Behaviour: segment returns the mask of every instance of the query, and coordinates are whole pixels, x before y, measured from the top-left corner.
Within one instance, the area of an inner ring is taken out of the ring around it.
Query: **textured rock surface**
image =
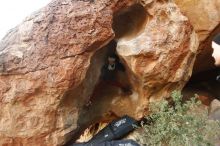
[[[96,82],[98,74],[97,70],[95,69],[87,74],[88,67],[92,68],[90,61],[95,51],[109,42],[115,36],[111,27],[112,24],[113,12],[133,4],[132,0],[116,0],[88,1],[54,0],[47,6],[26,19],[23,23],[10,31],[0,43],[0,101],[1,105],[0,114],[0,145],[49,145],[47,146],[62,144],[68,137],[66,134],[72,130],[77,129],[80,108],[84,105]],[[88,82],[85,86],[85,78],[89,78]]]
[[[200,1],[194,0],[174,0],[181,10],[189,19],[195,29],[195,30],[199,37],[200,45],[198,52],[199,53],[196,60],[194,70],[196,72],[198,72],[213,68],[214,68],[214,61],[212,57],[211,58],[212,51],[211,44],[211,40],[215,34],[220,32],[220,1],[218,0],[198,0]]]
[[[136,21],[140,23],[127,28],[137,28],[137,30],[132,29],[125,35],[124,31],[118,32],[117,25],[113,26],[116,33],[112,30],[113,14],[135,3],[135,0],[116,0],[88,1],[54,0],[47,6],[26,19],[23,23],[10,31],[0,43],[0,118],[0,145],[62,145],[73,136],[77,135],[81,128],[90,124],[97,114],[101,115],[109,110],[118,116],[125,114],[129,114],[137,118],[141,116],[146,109],[148,101],[155,98],[167,96],[171,90],[182,87],[190,76],[195,56],[197,45],[197,38],[193,30],[186,17],[182,16],[177,7],[173,4],[161,3],[150,3],[146,4],[146,13],[151,15],[144,21]],[[115,35],[119,40],[119,45],[117,50],[128,71],[127,73],[133,89],[133,96],[112,97],[112,105],[108,106],[100,103],[98,109],[85,113],[87,110],[82,110],[91,95],[100,75],[100,69],[108,52],[108,48],[103,47],[113,39]],[[141,7],[141,18],[147,16]],[[133,8],[138,10],[140,5]],[[136,23],[135,19],[132,23]]]
[[[220,122],[220,101],[216,99],[212,101],[210,106],[209,113],[209,117],[210,119],[219,120]]]
[[[182,16],[179,10],[175,5],[171,3],[165,4],[157,3],[153,3],[155,4],[146,7],[149,15],[153,16],[147,23],[145,28],[139,33],[135,36],[127,36],[123,38],[119,39],[118,44],[117,51],[120,56],[127,66],[130,81],[134,90],[138,95],[139,99],[132,103],[140,106],[133,111],[137,114],[141,114],[147,106],[149,101],[152,101],[161,98],[169,96],[170,92],[175,89],[181,89],[189,78],[192,70],[192,66],[194,62],[196,51],[198,46],[198,42],[197,37],[188,21],[186,17]]]
[[[180,7],[181,11],[190,19],[190,21],[194,27],[196,32],[198,33],[199,39],[200,41],[204,41],[215,28],[219,23],[220,17],[220,1],[218,0],[199,0],[201,1],[188,0],[182,1],[184,0],[174,0],[176,4]]]
[[[220,121],[220,101],[216,99],[212,101],[210,106],[209,109],[209,119],[216,120]],[[218,134],[218,140],[215,144],[215,146],[219,146],[220,142],[220,137]]]

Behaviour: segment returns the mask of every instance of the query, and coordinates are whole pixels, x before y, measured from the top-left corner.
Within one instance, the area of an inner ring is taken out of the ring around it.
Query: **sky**
[[[51,1],[52,0],[0,0],[0,40],[5,36],[8,31],[9,30],[14,27],[20,23],[28,16],[33,12],[43,7]]]

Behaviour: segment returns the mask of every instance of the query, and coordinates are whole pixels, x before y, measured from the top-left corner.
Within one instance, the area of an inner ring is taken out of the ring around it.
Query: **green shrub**
[[[152,114],[145,118],[150,121],[151,119],[152,123],[148,125],[142,125],[144,130],[143,134],[139,137],[142,141],[142,145],[153,146],[209,146],[213,145],[216,139],[220,134],[220,126],[219,122],[208,119],[208,113],[207,109],[201,109],[200,102],[196,101],[196,99],[194,96],[190,101],[182,102],[182,96],[180,92],[174,91],[172,94],[172,106],[165,100],[160,101],[150,105],[150,110]]]

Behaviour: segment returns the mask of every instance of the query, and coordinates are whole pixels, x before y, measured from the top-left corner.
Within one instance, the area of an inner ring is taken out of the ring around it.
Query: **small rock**
[[[218,120],[220,121],[220,101],[216,99],[212,101],[210,106],[209,113],[209,119]]]

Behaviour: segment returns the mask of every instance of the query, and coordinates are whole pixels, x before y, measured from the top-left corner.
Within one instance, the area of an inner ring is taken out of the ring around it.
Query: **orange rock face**
[[[93,2],[91,1],[84,1],[54,0],[47,6],[26,19],[23,23],[10,31],[0,43],[0,102],[1,106],[0,115],[0,145],[59,145],[63,144],[68,136],[66,134],[78,127],[78,119],[80,108],[84,105],[98,78],[87,73],[91,59],[95,52],[114,38],[114,33],[111,26],[112,25],[113,13],[132,4],[132,0],[105,0]],[[91,80],[88,85],[84,85],[84,81],[87,75]],[[91,74],[96,74],[97,70],[95,70]]]
[[[128,75],[134,91],[137,95],[138,99],[133,102],[135,109],[131,112],[138,116],[142,117],[141,114],[150,102],[163,98],[168,97],[173,90],[182,88],[191,75],[193,65],[198,45],[197,36],[193,30],[187,18],[181,14],[177,6],[171,3],[155,3],[146,7],[148,15],[151,16],[146,23],[146,26],[135,35],[129,36],[125,36],[119,39],[118,42],[117,52],[125,63],[128,71]]]
[[[214,64],[214,60],[211,55],[212,54],[211,41],[213,37],[214,36],[218,33],[220,32],[220,21],[219,23],[220,17],[220,1],[218,0],[198,0],[200,1],[192,0],[174,0],[181,10],[189,19],[199,37],[200,45],[198,52],[198,55],[195,64],[194,71],[195,73],[211,69],[215,67]]]
[[[132,0],[115,0],[87,1],[53,0],[49,5],[30,16],[22,23],[8,33],[0,43],[0,145],[30,145],[49,146],[62,145],[75,136],[84,128],[105,114],[109,112],[113,113],[117,116],[128,114],[137,118],[141,117],[147,108],[149,100],[165,97],[174,89],[181,88],[190,77],[198,43],[197,38],[187,18],[181,14],[176,5],[165,2],[150,2],[143,6],[134,4],[138,1]],[[115,36],[118,43],[117,51],[126,69],[127,78],[132,88],[132,95],[124,95],[120,94],[119,90],[108,86],[103,86],[109,89],[109,94],[117,90],[117,95],[113,95],[99,92],[107,98],[96,97],[97,104],[90,109],[84,110],[88,102],[93,92],[99,81],[99,77],[101,73],[101,69],[109,52],[109,48],[105,47]],[[121,14],[125,24],[119,22]],[[145,18],[141,20],[133,19],[133,17]],[[129,10],[138,10],[139,14],[134,12]],[[126,29],[122,30],[124,25]]]

